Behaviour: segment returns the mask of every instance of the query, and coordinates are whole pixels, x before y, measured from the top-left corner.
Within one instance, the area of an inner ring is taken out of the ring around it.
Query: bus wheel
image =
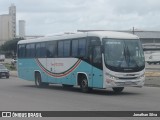
[[[112,88],[115,93],[119,93],[123,91],[124,87],[116,87]]]
[[[35,83],[36,87],[40,88],[45,87],[46,87],[50,84],[46,83],[43,83],[41,79],[41,75],[38,73],[37,75],[36,73],[35,79]]]
[[[82,78],[80,85],[80,87],[82,91],[82,92],[87,93],[85,92],[89,92],[88,82],[86,78]]]

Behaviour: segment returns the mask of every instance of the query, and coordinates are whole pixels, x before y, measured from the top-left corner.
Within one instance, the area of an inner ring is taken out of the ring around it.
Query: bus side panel
[[[94,87],[99,88],[103,88],[103,71],[93,66],[92,74],[93,86]]]
[[[35,72],[37,72],[35,71],[40,72],[41,76],[42,82],[48,82],[48,77],[46,76],[48,76],[43,68],[46,68],[46,64],[47,64],[46,58],[35,58],[34,61],[34,67],[35,65],[34,69],[35,67],[34,71],[32,71],[35,76]]]
[[[34,77],[34,73],[35,65],[36,65],[34,61],[34,59],[18,59],[18,74],[19,78],[22,78],[23,79],[32,81],[36,79]]]
[[[45,66],[46,62],[45,58],[42,58],[38,59],[19,59],[18,62],[18,69],[19,77],[23,79],[35,81],[35,71],[39,71],[41,75],[42,81],[45,82],[61,84],[76,85],[77,85],[77,75],[78,73],[82,73],[86,75],[88,80],[88,85],[89,87],[102,88],[103,86],[102,70],[99,69],[94,67],[90,64],[82,60],[75,58],[57,58],[54,60],[53,58],[49,60],[47,60],[47,67]]]
[[[18,74],[19,78],[21,78],[27,80],[34,81],[35,79],[35,71],[36,71],[40,72],[42,80],[42,82],[48,82],[47,78],[47,74],[45,74],[45,73],[40,67],[35,59],[34,58],[32,59],[18,59]],[[44,62],[45,64],[45,58],[42,58],[41,60],[42,64]]]
[[[77,80],[75,78],[77,74],[78,71],[77,71],[80,65],[81,62],[82,61],[76,58],[55,58],[54,64],[55,72],[56,76],[55,76],[57,80],[56,82],[58,83],[71,85],[75,85],[77,84]]]
[[[55,58],[46,58],[47,60],[47,64],[46,69],[49,70],[49,71],[54,73],[55,72],[55,68],[54,64],[55,62]],[[56,77],[49,75],[51,74],[45,74],[47,75],[47,79],[49,83],[58,83]]]

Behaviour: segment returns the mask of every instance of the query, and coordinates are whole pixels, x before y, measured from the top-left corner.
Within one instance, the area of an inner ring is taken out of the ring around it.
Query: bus
[[[95,88],[104,89],[108,88],[112,88],[114,92],[119,93],[123,91],[124,87],[143,87],[145,80],[145,64],[144,55],[141,43],[138,37],[134,35],[126,33],[117,32],[109,31],[95,31],[93,32],[80,32],[68,34],[56,35],[48,37],[34,39],[28,40],[22,40],[18,42],[18,74],[19,78],[30,81],[34,81],[37,87],[45,87],[51,84],[62,84],[63,87],[71,87],[76,86],[81,88],[82,92],[87,92]]]

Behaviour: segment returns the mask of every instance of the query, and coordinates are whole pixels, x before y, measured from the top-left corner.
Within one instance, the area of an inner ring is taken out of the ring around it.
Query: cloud
[[[112,30],[116,29],[120,30],[131,29],[133,26],[140,29],[155,30],[160,30],[159,25],[160,27],[160,0],[136,0],[132,1],[126,0],[10,0],[14,2],[17,8],[17,19],[22,19],[26,20],[26,29],[27,27],[26,34],[49,34],[66,31],[75,31],[78,29],[107,29]],[[0,7],[0,12],[8,9],[10,2],[6,0],[0,0]]]
[[[156,12],[160,11],[160,1],[158,0],[132,0],[134,1],[125,0],[121,1],[123,0],[111,0],[109,1],[110,5],[112,5],[114,9],[117,14],[127,14],[136,13],[140,15],[147,14],[151,12]]]

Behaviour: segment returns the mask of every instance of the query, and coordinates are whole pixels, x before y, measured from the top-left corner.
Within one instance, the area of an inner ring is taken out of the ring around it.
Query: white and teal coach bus
[[[145,63],[143,51],[140,40],[137,36],[131,34],[118,32],[104,32],[96,31],[94,32],[80,32],[69,34],[57,35],[53,36],[29,40],[23,40],[18,42],[18,74],[19,78],[32,81],[35,81],[35,85],[38,87],[42,87],[47,86],[50,84],[61,84],[65,87],[79,86],[83,92],[87,92],[93,88],[101,88],[99,89],[113,88],[113,91],[117,92],[121,92],[124,88],[129,86],[138,87],[143,87],[145,80]]]

